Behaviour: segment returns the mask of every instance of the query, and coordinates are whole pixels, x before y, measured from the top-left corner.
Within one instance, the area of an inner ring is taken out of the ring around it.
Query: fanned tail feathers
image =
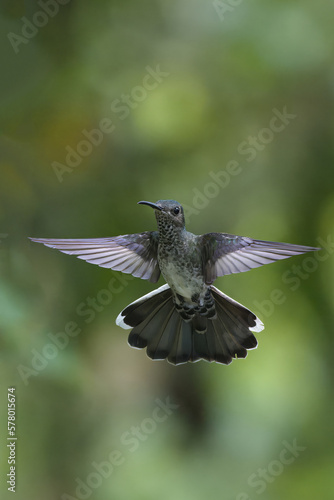
[[[257,341],[252,332],[257,332],[263,330],[263,325],[253,313],[240,304],[221,292],[213,286],[210,287],[214,300],[217,315],[215,319],[209,319],[202,317],[206,322],[206,328],[204,332],[200,333],[196,331],[194,325],[196,318],[192,321],[185,321],[176,309],[174,304],[172,292],[168,285],[164,285],[156,290],[142,297],[125,308],[117,318],[116,323],[126,329],[132,328],[128,340],[130,346],[141,349],[146,347],[148,357],[157,360],[166,359],[171,363],[176,365],[188,362],[195,362],[201,359],[211,362],[215,361],[224,364],[229,364],[234,357],[246,358],[248,349],[254,349],[257,345]]]

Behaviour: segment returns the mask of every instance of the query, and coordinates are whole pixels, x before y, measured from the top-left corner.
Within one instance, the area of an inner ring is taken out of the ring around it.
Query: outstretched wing
[[[50,239],[30,238],[33,242],[41,243],[49,247],[57,249],[64,253],[75,255],[79,258],[102,267],[108,268],[130,274],[136,277],[149,280],[152,282],[157,282],[160,275],[160,271],[157,259],[158,239],[158,231],[124,235],[109,238],[91,239]]]
[[[199,243],[203,250],[203,266],[204,278],[207,284],[211,283],[218,277],[234,273],[244,272],[257,267],[296,255],[311,251],[319,250],[319,248],[283,243],[259,240],[223,233],[208,233],[199,237],[200,241]]]

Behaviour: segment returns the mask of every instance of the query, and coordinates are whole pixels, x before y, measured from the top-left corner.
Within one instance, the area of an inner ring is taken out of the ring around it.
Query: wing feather
[[[257,267],[296,255],[302,254],[307,252],[319,250],[319,248],[278,242],[260,240],[256,240],[246,237],[237,236],[225,233],[207,233],[199,237],[199,244],[203,251],[203,272],[206,283],[211,284],[217,277],[229,274],[244,272]]]
[[[99,265],[101,267],[108,268],[130,274],[134,276],[154,282],[158,281],[160,275],[160,271],[157,259],[158,243],[158,231],[134,234],[130,234],[107,238],[87,239],[52,239],[30,238],[34,242],[41,243],[51,248],[57,249],[64,253],[75,256],[90,263]]]

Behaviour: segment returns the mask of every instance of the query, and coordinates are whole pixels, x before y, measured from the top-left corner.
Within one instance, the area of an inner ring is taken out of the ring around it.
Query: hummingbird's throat
[[[171,244],[175,245],[178,242],[182,243],[182,233],[185,229],[177,225],[173,224],[171,220],[166,220],[166,217],[159,217],[160,213],[157,213],[157,221],[160,243],[160,244],[164,246],[167,244]]]

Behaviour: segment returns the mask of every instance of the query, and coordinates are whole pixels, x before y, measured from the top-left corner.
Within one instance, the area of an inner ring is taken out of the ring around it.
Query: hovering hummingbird
[[[182,206],[176,200],[160,200],[155,203],[144,201],[137,202],[154,208],[159,230],[99,239],[30,239],[97,265],[126,273],[156,283],[161,273],[167,283],[130,304],[117,316],[116,323],[123,328],[132,329],[128,338],[129,345],[139,349],[147,347],[147,354],[151,359],[160,360],[165,359],[176,365],[190,361],[194,362],[201,359],[226,364],[230,364],[233,358],[246,358],[248,349],[257,347],[257,341],[253,333],[263,331],[264,325],[254,313],[219,290],[212,284],[217,277],[241,272],[296,255],[315,250],[319,248],[253,239],[225,233],[209,233],[197,236],[185,230],[185,218]]]

